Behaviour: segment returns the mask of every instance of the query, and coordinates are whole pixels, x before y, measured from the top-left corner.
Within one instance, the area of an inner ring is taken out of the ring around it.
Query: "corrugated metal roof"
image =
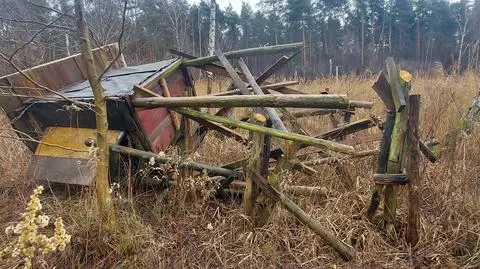
[[[122,68],[108,71],[102,79],[102,85],[105,90],[105,96],[112,97],[129,95],[133,93],[133,86],[141,83],[153,75],[175,62],[178,59],[171,59],[153,63]],[[88,80],[87,80],[71,85],[60,90],[61,93],[70,98],[75,99],[89,99],[93,98],[93,93]],[[52,95],[50,97],[56,97],[58,96]]]

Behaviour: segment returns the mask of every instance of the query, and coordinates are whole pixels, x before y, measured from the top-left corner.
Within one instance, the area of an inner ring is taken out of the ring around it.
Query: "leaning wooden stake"
[[[409,198],[408,201],[408,221],[406,237],[407,242],[414,246],[418,243],[419,239],[420,219],[421,188],[421,179],[419,173],[419,164],[420,160],[419,155],[419,121],[420,99],[420,95],[411,95],[409,98],[409,109],[408,130],[406,144],[406,167],[409,180],[408,191]]]
[[[354,249],[350,246],[344,243],[340,240],[331,232],[324,227],[317,221],[310,216],[297,205],[287,197],[269,184],[265,179],[261,177],[258,173],[254,172],[254,179],[262,191],[264,193],[271,199],[275,201],[280,202],[284,208],[294,215],[299,221],[306,225],[316,233],[329,245],[335,249],[344,260],[349,261],[353,260],[355,257],[355,253]]]
[[[245,179],[246,183],[244,195],[243,199],[244,205],[245,215],[251,218],[252,223],[254,223],[254,212],[256,200],[259,192],[254,180],[253,177],[252,171],[260,171],[262,168],[262,163],[263,158],[262,154],[264,150],[264,134],[254,133],[256,132],[251,132],[250,136],[252,144],[250,151],[250,158],[248,159],[247,166],[245,173]],[[261,114],[256,113],[253,117],[253,123],[262,126],[266,125],[267,119]]]

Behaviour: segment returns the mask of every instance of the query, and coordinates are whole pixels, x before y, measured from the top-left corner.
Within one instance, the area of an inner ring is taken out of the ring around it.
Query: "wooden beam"
[[[289,133],[271,128],[261,127],[257,125],[249,123],[239,121],[223,117],[216,116],[189,109],[183,108],[179,108],[174,111],[179,113],[192,119],[200,119],[207,120],[220,123],[226,126],[240,128],[260,133],[267,135],[297,142],[330,150],[354,155],[355,151],[353,147],[330,141],[297,134],[293,133]]]
[[[227,59],[244,57],[249,56],[265,55],[285,52],[289,51],[293,51],[301,49],[304,45],[300,42],[301,43],[296,43],[280,45],[262,47],[243,49],[241,50],[231,51],[224,54]],[[184,66],[197,66],[205,64],[214,62],[219,60],[217,56],[213,54],[213,56],[200,57],[200,58],[184,61]]]
[[[253,90],[254,94],[258,97],[272,96],[274,95],[265,95],[255,80],[255,79],[246,65],[244,61],[240,58],[237,64],[241,67],[240,68],[245,75]],[[264,108],[270,119],[272,123],[275,128],[286,132],[288,131],[284,124],[281,120],[277,112],[271,107],[267,105],[258,105],[258,107],[266,107]],[[286,107],[288,106],[282,105],[278,107]],[[280,95],[277,96],[281,96],[285,97],[286,96]],[[303,95],[299,95],[297,96],[301,96]],[[244,98],[248,96],[243,97]]]
[[[173,108],[182,107],[212,107],[221,108],[229,106],[232,107],[268,107],[266,108],[279,107],[318,108],[335,108],[340,109],[347,108],[349,103],[346,95],[291,95],[273,94],[265,95],[260,95],[230,96],[203,96],[181,97],[174,97],[166,98],[160,97],[134,98],[132,102],[134,106],[147,108],[164,107],[169,107]]]
[[[160,155],[150,152],[140,150],[119,145],[115,144],[108,144],[111,151],[131,156],[135,156],[144,159],[149,159],[154,158],[156,162],[162,163],[173,162],[179,165],[180,169],[181,168],[191,169],[199,172],[206,171],[210,175],[215,175],[227,177],[232,177],[243,178],[243,173],[238,172],[228,169],[200,163],[191,161],[176,161],[166,157],[161,157]]]

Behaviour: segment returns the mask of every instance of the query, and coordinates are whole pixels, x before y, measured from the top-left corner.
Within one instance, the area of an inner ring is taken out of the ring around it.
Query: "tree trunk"
[[[208,53],[210,56],[214,55],[215,45],[215,22],[216,4],[215,0],[211,0],[210,7],[210,21],[209,34]]]
[[[98,77],[94,62],[90,43],[88,27],[85,20],[83,0],[75,0],[75,12],[77,16],[77,25],[78,31],[82,39],[82,55],[85,61],[88,79],[94,95],[94,108],[96,116],[97,138],[97,147],[98,145],[97,155],[95,189],[96,193],[97,201],[103,223],[107,228],[111,229],[116,226],[116,218],[114,205],[109,190],[109,147],[107,137],[108,128],[106,100],[105,101],[104,90]]]

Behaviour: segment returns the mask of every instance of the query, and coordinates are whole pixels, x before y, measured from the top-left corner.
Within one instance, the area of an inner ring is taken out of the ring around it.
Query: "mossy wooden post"
[[[406,238],[407,242],[414,246],[418,243],[419,239],[420,220],[421,184],[421,179],[419,173],[419,164],[420,160],[419,153],[419,127],[420,95],[411,95],[409,98],[409,107],[408,130],[406,144],[406,150],[405,159],[407,172],[409,180],[408,191],[408,217]]]
[[[392,132],[390,148],[386,172],[388,174],[398,174],[402,173],[403,167],[402,161],[404,144],[407,131],[408,109],[408,101],[404,97],[408,95],[411,85],[411,75],[407,72],[403,71],[399,71],[392,58],[388,58],[387,61],[388,76],[396,111],[394,128],[393,128]],[[385,203],[384,208],[384,223],[387,234],[394,234],[395,230],[394,227],[397,205],[397,185],[393,184],[389,184],[385,187],[384,194],[384,199]]]
[[[250,140],[252,144],[250,151],[250,157],[247,162],[247,165],[245,173],[246,177],[245,176],[246,185],[243,199],[244,203],[244,208],[246,216],[250,217],[252,224],[254,224],[254,213],[255,205],[259,191],[258,187],[257,187],[253,178],[253,171],[260,171],[262,170],[264,146],[265,135],[260,133],[250,132]],[[262,114],[256,113],[252,118],[254,124],[262,126],[266,125],[267,119]]]

